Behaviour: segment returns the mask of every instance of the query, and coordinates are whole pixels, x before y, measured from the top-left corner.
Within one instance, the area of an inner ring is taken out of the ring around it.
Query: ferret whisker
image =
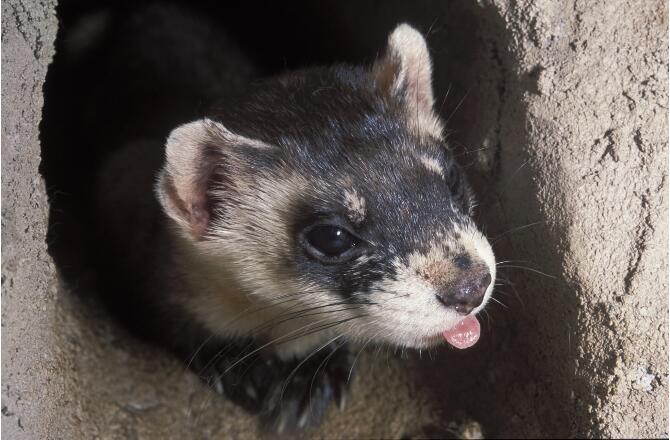
[[[353,361],[347,377],[347,383],[350,383],[351,376],[355,365],[359,357],[365,348],[372,340],[378,336],[380,332],[382,331],[378,332],[367,340],[363,345],[356,356]]]
[[[207,337],[204,340],[197,348],[194,352],[192,356],[190,357],[183,370],[183,372],[187,371],[191,366],[191,365],[199,353],[206,345],[210,340],[214,338],[214,334],[212,334]]]
[[[246,354],[241,358],[237,360],[225,370],[222,374],[226,374],[230,371],[240,363],[250,356],[269,346],[275,344],[279,341],[299,332],[304,329],[315,324],[311,323],[299,328],[291,331],[285,334],[271,340],[261,345],[249,353]],[[320,321],[315,322],[320,324]]]
[[[521,306],[521,307],[524,312],[526,307],[525,304],[518,292],[514,287],[510,285],[511,286],[513,290],[514,298],[518,301]],[[510,293],[506,291],[499,290],[497,291],[507,296],[510,296]]]
[[[260,311],[264,309],[273,307],[273,305],[266,305],[267,306],[256,308],[250,307],[244,310],[227,322],[227,325],[231,325],[240,319],[249,315]],[[214,336],[214,334],[211,334],[200,344],[193,354],[189,359],[186,365],[185,370],[189,368],[196,357],[199,353]],[[298,293],[292,293],[294,294],[289,294],[278,297],[277,300],[288,297],[292,297],[298,295]],[[292,300],[292,298],[280,302],[279,301],[275,304],[281,304]]]
[[[245,359],[254,354],[258,351],[274,343],[276,340],[286,336],[292,333],[297,332],[315,323],[309,323],[309,324],[294,330],[291,333],[279,336],[279,337],[265,344],[246,354],[240,358],[236,360],[232,366],[231,366],[221,374],[218,376],[222,376],[225,374],[235,366],[241,362]],[[202,369],[202,371],[206,371],[210,366],[218,361],[228,350],[234,346],[234,342],[231,342],[215,353],[205,365]],[[249,349],[250,349],[255,345],[251,342],[241,349],[240,353],[245,353]]]
[[[351,310],[358,310],[362,308],[362,305],[356,304],[348,304],[353,306],[351,307],[345,307],[338,309],[329,310],[321,311],[313,311],[316,310],[321,309],[326,307],[342,305],[344,303],[336,303],[322,306],[317,308],[310,308],[302,310],[303,311],[294,312],[294,316],[286,317],[277,322],[270,322],[269,324],[263,325],[260,329],[254,330],[254,333],[258,333],[259,330],[271,329],[290,321],[307,317],[322,315],[323,314],[334,313]],[[306,312],[312,312],[310,313],[304,313]]]
[[[506,309],[508,309],[510,308],[499,300],[491,296],[490,299],[495,302],[497,303]]]
[[[528,263],[528,261],[526,260],[506,260],[502,261],[496,262],[496,266],[499,266],[508,263]]]
[[[470,91],[470,89],[468,89],[455,108],[451,113],[446,119],[444,123],[446,125],[448,124],[450,120],[460,108],[463,103],[467,97]]]
[[[452,87],[452,85],[450,84],[447,89],[447,90],[444,95],[442,102],[439,109],[438,113],[442,113],[442,112],[444,105],[445,104],[449,94],[450,94]]]
[[[281,390],[279,400],[281,406],[283,397],[287,387],[290,381],[299,369],[304,364],[317,353],[332,343],[336,341],[344,335],[337,335],[329,340],[324,344],[314,350],[309,354],[291,371],[287,377],[283,382]]]
[[[367,305],[367,303],[361,304],[354,303],[347,300],[348,301],[328,302],[322,303],[316,306],[305,308],[295,311],[291,311],[291,309],[301,306],[301,304],[297,303],[290,307],[286,311],[251,329],[250,332],[255,333],[274,327],[282,323],[290,321],[292,319],[297,319],[304,316],[311,316],[304,313],[306,312],[316,310],[323,308],[345,305],[353,305],[360,306]]]
[[[277,320],[287,315],[283,314],[276,317],[274,317],[253,328],[248,332],[251,334],[258,334],[261,330],[270,329],[277,325],[281,323],[275,323],[276,319]],[[215,354],[205,366],[203,370],[205,370],[214,363],[218,361],[228,350],[230,348],[234,347],[234,343],[230,343],[225,345],[222,349]],[[243,353],[255,346],[252,339],[246,346],[241,349],[241,353]],[[304,326],[296,330],[299,330],[306,327],[312,323],[309,323]],[[297,307],[301,304],[296,304],[288,309]],[[289,321],[294,318],[290,318],[283,321]],[[303,311],[292,312],[295,313],[300,313]]]
[[[250,331],[253,333],[257,333],[263,330],[270,329],[288,321],[301,318],[307,316],[314,316],[326,313],[332,313],[340,311],[353,310],[361,308],[366,305],[376,304],[372,302],[356,303],[351,300],[341,301],[333,303],[328,303],[313,307],[311,307],[288,313],[283,313],[257,326]],[[322,312],[306,313],[307,312],[313,311],[329,307],[339,306],[342,305],[349,305],[353,306],[335,310],[330,310]]]
[[[506,265],[502,266],[499,266],[499,269],[516,269],[529,271],[552,279],[556,279],[558,277],[546,273],[536,269],[524,266],[510,265]]]
[[[498,241],[508,235],[516,232],[520,232],[520,231],[545,223],[542,221],[537,221],[528,224],[510,229],[506,231],[491,239],[492,244]]]
[[[466,149],[468,148],[464,146],[462,147],[466,150],[464,152],[453,156],[455,158],[467,155],[472,154],[476,152],[482,151],[490,149],[490,147],[483,147],[475,149],[469,150],[471,149]]]
[[[281,296],[275,299],[279,300],[284,299],[281,301],[270,301],[271,304],[267,304],[260,307],[251,306],[243,310],[237,315],[228,320],[225,325],[230,326],[238,321],[243,318],[246,318],[255,313],[257,313],[263,310],[275,307],[277,306],[294,300],[293,297],[299,295],[299,293],[294,293]]]
[[[505,282],[507,285],[511,287],[513,291],[516,298],[521,305],[522,306],[522,310],[525,310],[525,304],[514,283],[510,280],[504,276],[500,275],[500,280]]]
[[[359,315],[324,324],[320,324],[320,326],[313,329],[309,329],[306,333],[303,333],[285,340],[278,342],[277,345],[279,345],[293,341],[301,338],[330,328],[339,326],[347,322],[362,318],[369,315]],[[322,319],[319,323],[324,321]]]
[[[492,320],[490,315],[486,309],[482,310],[487,318],[487,321],[489,328],[491,325]]]
[[[327,313],[333,313],[347,310],[358,309],[361,307],[353,307],[351,308],[346,308],[322,312],[317,312],[293,317],[285,319],[278,323],[272,322],[273,320],[264,323],[254,329],[252,333],[258,333],[259,329],[273,328],[282,323],[305,316],[314,316]],[[227,351],[230,346],[229,344],[213,356],[203,369],[204,372]],[[301,334],[296,337],[279,342],[275,345],[280,345],[283,343],[289,342],[330,327],[330,325],[305,334]],[[317,324],[322,321],[314,321],[316,322],[311,322],[300,328],[298,330],[306,328],[313,324]],[[253,347],[253,342],[251,342],[241,350],[244,352]],[[329,305],[335,305],[334,303]],[[310,308],[311,310],[316,308]],[[359,316],[365,316],[364,314]]]
[[[346,341],[345,341],[334,348],[317,367],[315,372],[310,383],[309,391],[308,396],[309,394],[310,406],[310,411],[312,411],[312,393],[314,382],[317,376],[320,369],[326,366],[328,362],[337,351],[340,348],[346,345]]]
[[[495,195],[499,195],[503,193],[509,186],[514,179],[525,166],[527,166],[531,159],[527,159],[517,168],[502,186],[502,189],[494,193]]]

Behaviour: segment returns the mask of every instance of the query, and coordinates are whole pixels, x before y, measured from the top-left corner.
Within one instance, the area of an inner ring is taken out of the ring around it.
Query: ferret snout
[[[455,279],[440,289],[436,295],[439,301],[447,307],[451,307],[460,314],[466,315],[481,304],[490,285],[492,280],[491,275],[486,267],[472,267],[464,271]]]

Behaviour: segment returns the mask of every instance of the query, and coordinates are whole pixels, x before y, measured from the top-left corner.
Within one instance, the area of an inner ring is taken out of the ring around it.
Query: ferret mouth
[[[480,338],[481,328],[480,323],[474,315],[469,315],[449,329],[444,331],[442,335],[447,342],[452,346],[459,349],[465,349],[474,346]]]

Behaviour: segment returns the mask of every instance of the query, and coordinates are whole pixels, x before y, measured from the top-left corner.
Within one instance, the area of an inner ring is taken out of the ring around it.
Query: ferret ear
[[[205,236],[211,221],[214,204],[212,198],[213,190],[219,191],[225,186],[232,187],[234,183],[247,169],[240,150],[247,148],[267,150],[272,147],[259,141],[247,138],[233,133],[217,122],[208,119],[204,119],[182,125],[172,131],[167,140],[165,152],[165,164],[158,177],[156,193],[164,211],[182,228],[196,240],[200,240]]]
[[[400,99],[407,110],[408,123],[421,132],[441,132],[441,123],[433,111],[434,99],[432,85],[432,64],[426,42],[420,32],[406,24],[399,24],[389,36],[386,51],[383,57],[374,64],[372,71],[373,78],[378,92],[384,96]]]

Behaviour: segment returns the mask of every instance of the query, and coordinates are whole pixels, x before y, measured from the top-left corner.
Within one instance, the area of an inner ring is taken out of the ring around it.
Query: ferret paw
[[[278,368],[275,359],[262,357],[251,343],[238,342],[207,346],[200,349],[189,365],[192,370],[213,390],[247,411],[253,414],[262,412],[269,388],[273,385],[272,372]]]
[[[282,434],[318,424],[325,414],[332,401],[342,409],[346,403],[348,384],[352,374],[353,357],[345,344],[333,343],[305,358],[289,361],[257,352],[252,345],[230,344],[215,352],[202,351],[194,357],[190,366],[210,387],[247,411],[259,415],[262,428]]]
[[[285,433],[317,425],[325,415],[330,404],[334,401],[342,410],[346,403],[349,381],[352,368],[353,357],[346,346],[333,343],[307,358],[290,363],[286,363],[282,369],[283,375],[273,385],[269,390],[260,415],[262,426],[267,430],[271,430],[277,433]]]

